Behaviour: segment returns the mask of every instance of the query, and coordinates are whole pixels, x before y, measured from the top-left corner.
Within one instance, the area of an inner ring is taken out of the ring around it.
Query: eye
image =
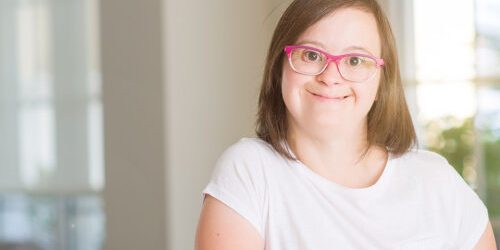
[[[353,56],[348,58],[347,62],[349,65],[350,66],[357,66],[361,64],[362,62],[363,64],[364,59],[360,57],[356,56]]]
[[[303,59],[306,61],[314,62],[319,61],[321,60],[321,56],[318,52],[310,50],[305,50],[303,54]]]

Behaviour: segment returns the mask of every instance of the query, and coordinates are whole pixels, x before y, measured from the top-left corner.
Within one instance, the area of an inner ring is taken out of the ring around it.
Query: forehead
[[[363,52],[358,48],[352,47],[360,47],[370,54],[376,56],[380,56],[381,45],[377,25],[375,18],[371,13],[355,8],[342,8],[324,17],[301,34],[298,39],[297,44],[310,44],[316,47],[319,47],[333,54],[340,54],[354,51]]]

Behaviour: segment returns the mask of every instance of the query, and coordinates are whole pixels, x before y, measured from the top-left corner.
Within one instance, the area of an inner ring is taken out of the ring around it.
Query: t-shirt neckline
[[[295,161],[291,160],[291,166],[295,166],[301,172],[313,180],[318,184],[323,186],[326,188],[333,189],[339,192],[347,193],[351,195],[363,195],[375,192],[384,186],[386,180],[391,175],[396,158],[393,153],[387,150],[388,154],[388,158],[383,170],[381,174],[376,182],[370,186],[361,188],[353,188],[342,185],[335,182],[315,172],[299,160],[297,159]],[[296,158],[295,154],[293,152],[286,141],[284,145],[293,158]]]

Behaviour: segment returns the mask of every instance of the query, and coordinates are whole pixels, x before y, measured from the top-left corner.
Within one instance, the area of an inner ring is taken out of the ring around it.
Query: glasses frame
[[[353,82],[360,82],[365,81],[369,79],[375,75],[376,70],[371,76],[364,80],[360,81],[353,81],[346,78],[342,73],[339,68],[339,63],[343,58],[351,56],[360,56],[369,58],[373,59],[376,63],[376,68],[381,68],[384,64],[384,60],[370,55],[358,53],[351,53],[339,55],[333,55],[319,49],[313,47],[302,45],[288,45],[284,47],[284,51],[288,58],[289,63],[292,69],[297,73],[305,75],[309,75],[314,76],[322,74],[331,62],[335,62],[337,70],[343,79]],[[297,48],[302,48],[314,51],[322,54],[326,56],[327,60],[324,66],[318,73],[312,74],[301,72],[296,69],[293,65],[291,57],[291,51]]]

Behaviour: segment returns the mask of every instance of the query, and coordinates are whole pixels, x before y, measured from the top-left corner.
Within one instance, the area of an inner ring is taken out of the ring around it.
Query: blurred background
[[[215,161],[225,148],[245,136],[253,136],[257,100],[267,47],[276,22],[290,1],[279,0],[140,0],[0,0],[0,249],[86,250],[95,249],[193,249],[195,230],[202,202],[201,192],[208,181]],[[397,39],[407,97],[422,147],[438,152],[447,158],[487,205],[496,236],[500,241],[500,0],[381,0],[393,26]]]

